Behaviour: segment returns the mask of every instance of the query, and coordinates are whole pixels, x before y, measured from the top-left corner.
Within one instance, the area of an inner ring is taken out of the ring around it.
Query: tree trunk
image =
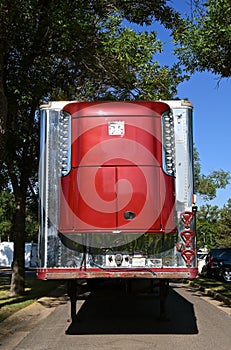
[[[20,296],[24,294],[25,282],[25,211],[26,199],[25,194],[17,195],[16,202],[16,209],[13,221],[13,231],[14,251],[14,255],[12,269],[11,287],[10,292],[10,297],[16,296]]]
[[[4,90],[4,76],[3,71],[4,73],[3,53],[3,43],[1,39],[0,40],[0,166],[3,161],[5,156],[5,151],[6,135],[6,131],[7,111],[7,101]]]
[[[15,211],[13,219],[13,231],[14,253],[12,268],[12,272],[10,296],[19,296],[24,294],[25,282],[25,222],[26,204],[27,192],[29,181],[29,177],[31,176],[34,165],[34,156],[30,154],[31,140],[29,136],[25,136],[22,153],[21,152],[20,159],[17,154],[17,149],[14,148],[7,159],[7,167],[13,190],[15,201]],[[33,124],[28,122],[25,117],[24,130],[26,130],[29,135],[33,135]],[[18,131],[13,129],[12,136],[17,138]],[[34,118],[34,110],[31,111]],[[27,157],[29,153],[31,157]]]

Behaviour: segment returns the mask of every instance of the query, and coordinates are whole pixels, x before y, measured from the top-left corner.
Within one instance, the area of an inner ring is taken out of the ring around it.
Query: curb
[[[187,283],[189,286],[197,288],[198,290],[202,292],[206,295],[211,297],[217,300],[222,302],[226,305],[231,306],[231,299],[217,292],[213,291],[210,289],[204,287],[192,281],[188,281]]]

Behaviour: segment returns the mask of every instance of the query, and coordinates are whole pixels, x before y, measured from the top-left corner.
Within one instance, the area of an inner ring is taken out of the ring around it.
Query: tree
[[[7,101],[4,90],[3,79],[3,59],[2,54],[3,52],[1,48],[2,47],[2,43],[0,41],[0,167],[4,158],[5,146],[5,135],[6,131],[7,115]]]
[[[36,97],[40,99],[44,96],[53,96],[52,91],[61,89],[65,83],[66,97],[68,89],[66,83],[72,69],[76,77],[72,82],[76,84],[76,88],[81,89],[82,81],[88,70],[88,79],[92,80],[92,71],[94,76],[107,74],[110,76],[111,61],[105,59],[101,62],[102,55],[97,56],[100,40],[97,36],[99,32],[96,28],[100,21],[104,22],[109,15],[120,12],[121,16],[132,22],[141,24],[145,23],[150,24],[154,17],[168,28],[172,27],[172,23],[179,23],[179,14],[166,4],[167,0],[146,0],[135,2],[131,0],[115,0],[79,1],[71,2],[50,0],[49,2],[42,0],[35,1],[31,0],[22,0],[16,1],[2,0],[0,6],[0,158],[0,166],[5,156],[5,146],[7,130],[8,106],[9,98],[7,94],[7,78],[5,73],[6,65],[10,71],[13,66],[17,67],[15,76],[17,84],[12,87],[15,93],[22,96],[21,85],[27,72],[29,80],[36,74],[38,80],[36,85],[43,89],[41,96]],[[53,71],[53,79],[48,80],[47,78],[51,72],[51,66]],[[35,87],[30,94],[35,92]],[[20,69],[22,74],[18,76]],[[27,48],[27,55],[24,53]],[[73,90],[69,93],[72,95]]]
[[[0,65],[0,86],[1,124],[1,131],[4,136],[2,147],[6,144],[3,164],[13,191],[15,208],[13,219],[14,258],[11,285],[11,296],[22,294],[24,290],[24,250],[28,191],[31,179],[36,178],[39,157],[38,132],[38,118],[36,113],[39,103],[45,99],[94,99],[111,98],[115,99],[156,98],[170,98],[175,94],[178,83],[183,80],[179,67],[160,67],[159,63],[153,60],[153,54],[161,50],[161,43],[156,40],[155,33],[136,33],[124,25],[121,14],[139,22],[149,20],[151,14],[156,15],[159,20],[169,21],[164,11],[165,1],[152,1],[142,1],[143,16],[138,3],[117,1],[68,1],[22,0],[18,1],[2,0],[0,10],[1,63],[4,69],[4,75]]]
[[[224,205],[220,212],[220,219],[218,227],[219,231],[217,242],[219,246],[227,247],[231,247],[231,198],[230,198],[227,203],[228,204]]]
[[[171,7],[167,5],[168,1],[164,0],[145,0],[141,1],[127,0],[101,0],[92,2],[95,10],[100,17],[107,15],[112,9],[120,12],[122,17],[126,18],[128,21],[140,24],[151,24],[154,19],[162,23],[165,27],[170,29],[177,24],[180,20],[180,14]]]
[[[231,51],[231,5],[230,0],[206,0],[208,1],[191,0],[194,10],[192,14],[192,17],[185,20],[182,19],[180,25],[177,25],[173,31],[173,36],[178,47],[176,51],[181,63],[185,66],[188,71],[192,73],[196,71],[209,71],[220,76],[222,78],[227,78],[231,76],[231,67],[230,63]]]
[[[206,247],[209,249],[215,246],[216,246],[219,229],[220,209],[216,206],[212,206],[208,204],[201,206],[199,212],[198,210],[197,219],[197,246],[198,248],[202,248]]]

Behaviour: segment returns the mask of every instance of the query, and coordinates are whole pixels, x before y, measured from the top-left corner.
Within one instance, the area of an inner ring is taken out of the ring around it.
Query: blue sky
[[[222,169],[231,173],[231,120],[230,97],[231,87],[230,80],[226,79],[220,81],[219,87],[217,87],[217,81],[215,76],[209,73],[198,73],[193,75],[189,81],[181,84],[178,90],[178,96],[183,98],[188,97],[194,106],[194,142],[200,156],[202,171],[206,175],[213,171]],[[206,203],[213,205],[223,206],[231,196],[231,185],[229,185],[224,189],[218,190],[216,199],[215,199]],[[201,200],[198,200],[198,205],[202,204]]]
[[[208,72],[203,72],[192,75],[189,81],[185,81],[179,85],[177,96],[182,99],[187,98],[194,104],[194,143],[199,153],[202,173],[206,175],[215,170],[222,170],[231,172],[231,110],[230,106],[231,96],[231,79],[226,79],[218,80],[218,77]],[[171,42],[170,32],[158,23],[156,21],[150,26],[143,29],[150,31],[156,30],[157,34],[157,39],[160,39],[164,44],[162,53],[154,56],[161,64],[171,66],[176,60],[172,53],[173,49],[173,45]],[[213,205],[223,206],[231,196],[231,184],[224,189],[217,190],[217,197],[211,201],[204,202],[198,196],[198,206],[207,203]],[[169,4],[184,15],[190,13],[190,1],[186,0],[172,0]],[[138,31],[142,29],[138,26],[134,26]]]

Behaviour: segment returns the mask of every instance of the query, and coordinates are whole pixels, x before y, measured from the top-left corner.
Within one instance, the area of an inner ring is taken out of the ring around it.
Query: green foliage
[[[14,197],[11,191],[6,189],[6,190],[0,192],[0,240],[3,241],[7,241],[12,239],[11,232],[12,234],[12,222],[15,204],[14,203]]]
[[[96,57],[101,73],[97,78],[97,70],[93,71],[90,69],[91,77],[86,74],[86,78],[78,88],[75,96],[78,99],[111,99],[115,100],[148,99],[170,99],[176,94],[178,84],[188,77],[183,76],[181,70],[177,64],[170,67],[161,67],[158,61],[154,60],[155,54],[162,52],[162,43],[156,39],[156,32],[149,33],[145,32],[138,33],[123,23],[122,19],[119,13],[115,12],[99,23],[97,30],[97,36],[100,40],[102,44],[101,50]],[[104,79],[101,74],[105,75]]]
[[[219,246],[230,247],[231,247],[231,197],[221,210],[220,212],[219,231],[219,235],[217,241]]]
[[[197,244],[198,248],[206,247],[209,249],[215,247],[231,247],[231,197],[223,208],[218,208],[218,206],[212,206],[207,204],[200,207],[197,216]]]
[[[210,249],[211,248],[216,246],[217,244],[217,239],[219,232],[219,228],[218,228],[220,216],[220,211],[218,207],[219,206],[212,206],[208,204],[201,206],[197,214],[197,247],[199,248],[206,247]]]
[[[14,195],[11,190],[7,189],[0,191],[0,241],[8,241],[8,240],[12,241],[13,235],[12,237],[13,227],[13,219],[15,211],[15,200]],[[25,222],[25,242],[37,241],[38,231],[38,222],[37,213],[38,209],[34,202],[30,199],[29,195],[26,207]]]
[[[230,0],[208,0],[205,2],[195,1],[196,7],[192,18],[188,18],[187,20],[182,20],[180,25],[176,27],[173,35],[175,42],[180,46],[175,50],[181,62],[189,72],[193,73],[196,71],[203,71],[207,70],[219,75],[222,78],[231,76],[231,67],[230,63],[231,49],[231,5]]]
[[[71,2],[60,2],[58,6],[56,1],[15,1],[3,0],[0,14],[2,18],[2,34],[5,44],[4,51],[7,64],[6,75],[8,98],[10,109],[13,102],[15,107],[25,107],[37,105],[44,98],[56,99],[60,97],[67,99],[81,98],[85,99],[102,98],[111,94],[117,99],[133,98],[140,93],[142,98],[170,98],[175,94],[177,85],[184,79],[178,66],[169,67],[161,67],[159,63],[153,60],[153,54],[161,51],[161,43],[157,41],[155,33],[137,33],[130,28],[126,27],[123,20],[124,16],[133,21],[140,22],[148,21],[151,15],[155,15],[165,23],[173,19],[167,17],[167,12],[173,15],[174,11],[169,8],[165,11],[165,1],[145,1],[141,7],[130,1],[119,1],[115,2],[102,1],[95,3],[83,1]]]
[[[153,18],[162,23],[165,27],[170,29],[178,23],[180,19],[179,14],[171,7],[167,5],[168,1],[164,0],[145,0],[141,1],[127,0],[101,0],[100,3],[104,3],[106,9],[107,4],[109,7],[115,5],[120,11],[122,15],[131,22],[134,22],[142,25],[143,23],[150,24],[153,22]]]

